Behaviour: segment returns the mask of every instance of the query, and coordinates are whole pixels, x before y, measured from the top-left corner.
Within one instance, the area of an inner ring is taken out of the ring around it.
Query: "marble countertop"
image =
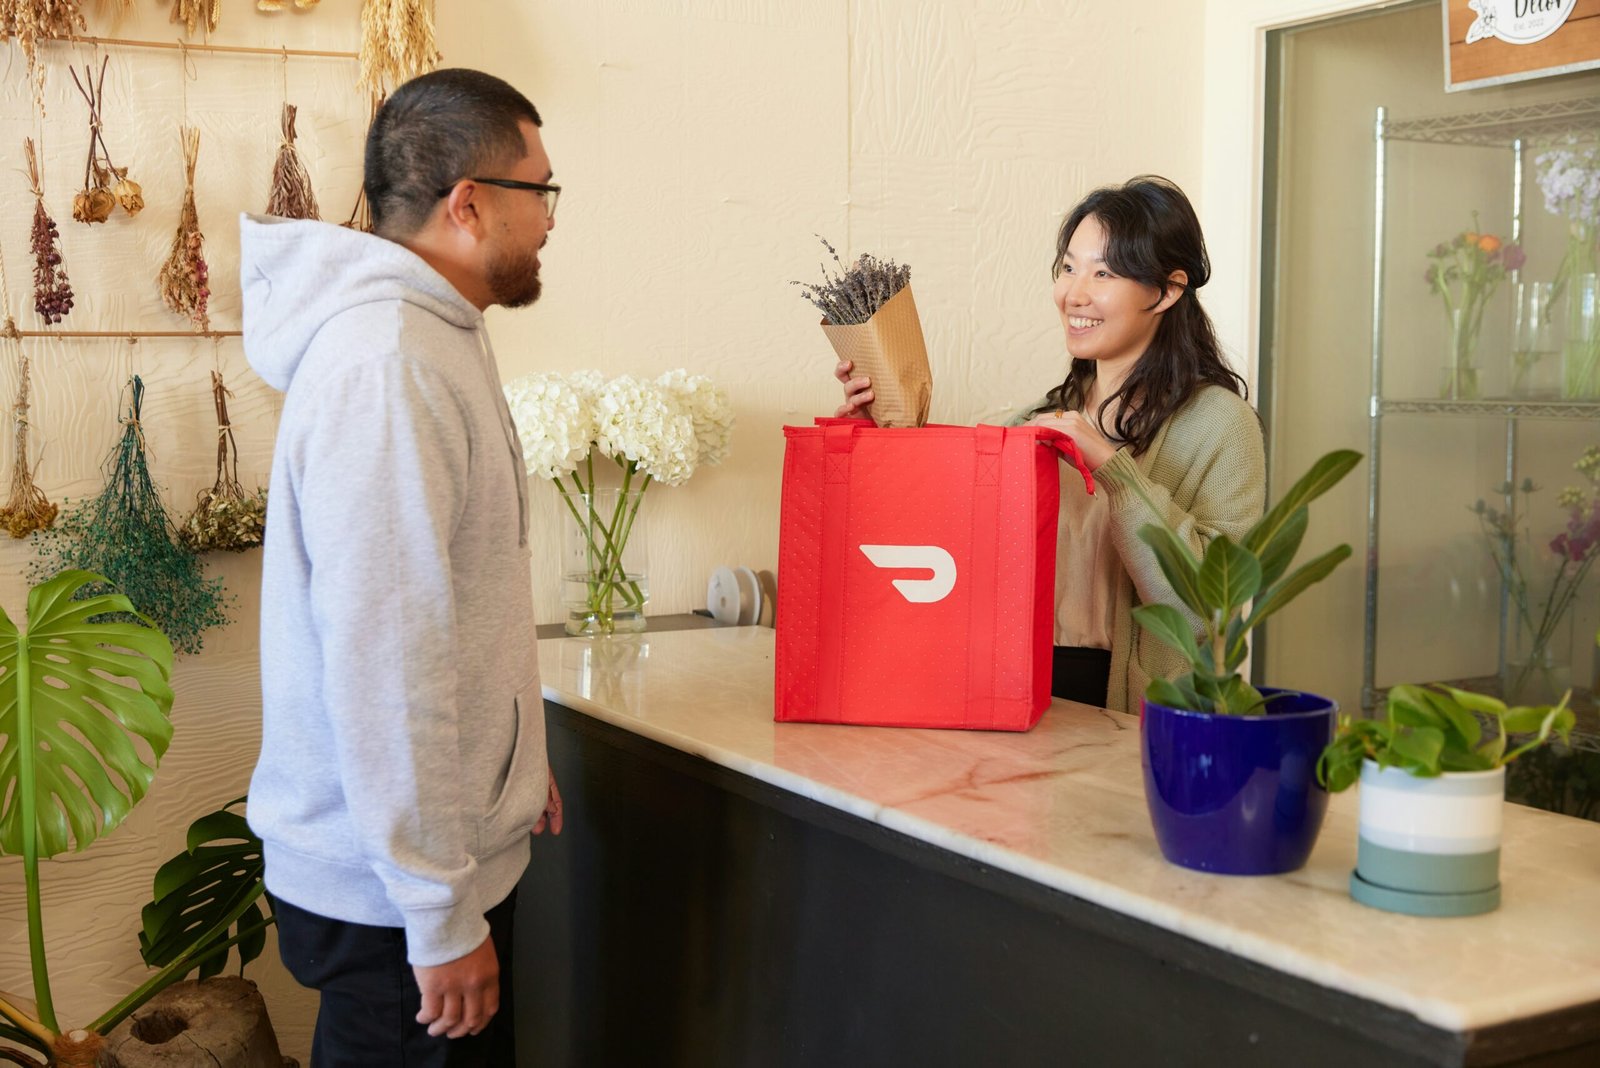
[[[547,640],[538,643],[545,698],[674,748],[956,853],[1315,983],[1405,1011],[1438,1028],[1461,1033],[1600,999],[1600,825],[1508,804],[1502,862],[1503,905],[1484,917],[1415,919],[1370,909],[1351,901],[1346,886],[1356,858],[1357,790],[1333,796],[1321,836],[1306,868],[1284,876],[1217,877],[1169,865],[1160,855],[1144,805],[1136,717],[1057,700],[1033,730],[1023,734],[781,724],[773,722],[774,630],[740,627],[650,634],[622,641]]]

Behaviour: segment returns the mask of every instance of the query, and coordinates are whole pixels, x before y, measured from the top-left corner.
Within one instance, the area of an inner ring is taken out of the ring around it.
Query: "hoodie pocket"
[[[542,814],[548,796],[549,774],[546,753],[545,726],[541,690],[536,677],[515,698],[516,728],[511,759],[501,791],[485,812],[480,828],[480,856],[490,855],[513,844],[516,838],[529,832]]]

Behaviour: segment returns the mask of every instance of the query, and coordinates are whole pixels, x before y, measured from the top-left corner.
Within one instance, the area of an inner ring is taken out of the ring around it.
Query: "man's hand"
[[[487,938],[474,950],[465,956],[438,966],[414,966],[414,971],[421,994],[421,1009],[416,1018],[418,1023],[427,1025],[429,1035],[456,1039],[469,1034],[476,1035],[487,1025],[499,1008],[499,967],[492,939]]]
[[[548,825],[553,835],[560,835],[563,825],[562,802],[553,769],[549,770],[549,788],[546,807],[531,832],[534,836],[542,834]]]

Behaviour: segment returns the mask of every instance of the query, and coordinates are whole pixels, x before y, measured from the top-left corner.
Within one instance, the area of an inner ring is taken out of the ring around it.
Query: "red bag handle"
[[[854,432],[876,428],[871,419],[864,417],[814,417],[814,426],[823,429],[831,443],[826,451],[850,451]],[[1093,474],[1086,464],[1074,440],[1063,432],[1040,427],[1038,440],[1041,445],[1056,449],[1064,459],[1072,463],[1083,478],[1087,492],[1092,496],[1095,491]],[[944,424],[928,424],[932,428],[958,429]],[[1023,428],[996,428],[998,430]]]
[[[1084,481],[1086,489],[1090,495],[1094,495],[1094,480],[1092,472],[1087,466],[1074,440],[1063,432],[1041,427],[1040,444],[1045,446],[1054,448],[1079,471]]]

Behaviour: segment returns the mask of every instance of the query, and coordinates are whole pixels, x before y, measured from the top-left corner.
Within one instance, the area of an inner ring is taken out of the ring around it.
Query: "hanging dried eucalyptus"
[[[282,115],[282,137],[273,173],[272,186],[266,214],[285,218],[318,220],[320,216],[309,173],[295,146],[295,121],[297,109],[294,105],[284,103]]]
[[[0,41],[17,37],[25,56],[34,106],[42,116],[45,112],[43,93],[46,67],[37,59],[38,40],[50,38],[71,38],[87,28],[80,0],[0,0]]]
[[[104,81],[109,57],[105,57],[97,82],[90,67],[86,66],[84,80],[80,82],[74,68],[69,69],[75,84],[88,105],[90,118],[89,148],[85,168],[84,189],[74,197],[73,216],[75,220],[91,224],[106,221],[119,203],[130,217],[138,214],[144,205],[141,186],[127,178],[127,168],[114,167],[104,140],[101,110],[104,102]]]
[[[362,42],[360,52],[361,71],[357,87],[380,93],[433,68],[440,58],[435,41],[432,10],[429,0],[364,0],[362,8]]]
[[[218,422],[217,465],[214,486],[199,493],[196,507],[179,528],[178,536],[183,545],[194,552],[221,550],[237,552],[260,546],[263,541],[267,491],[258,489],[255,494],[246,494],[238,479],[237,446],[228,416],[226,398],[231,395],[218,371],[211,372],[214,401]]]
[[[37,156],[32,139],[26,138],[25,145],[31,188],[36,200],[31,233],[31,245],[35,260],[34,279],[34,308],[46,323],[59,323],[73,308],[73,295],[58,245],[59,229],[45,208]]]
[[[12,473],[10,497],[4,506],[0,506],[0,525],[13,539],[21,539],[36,531],[49,529],[58,515],[58,509],[35,483],[28,459],[29,418],[29,359],[19,348],[17,361],[19,382],[13,413],[15,450]],[[0,336],[17,337],[15,323],[7,316]]]
[[[221,579],[206,579],[200,560],[173,540],[171,524],[149,472],[141,415],[144,386],[137,374],[130,379],[131,397],[118,442],[107,461],[107,483],[99,495],[64,512],[53,530],[42,532],[36,539],[39,555],[30,569],[30,580],[41,581],[69,568],[79,568],[101,574],[130,598],[136,609],[155,623],[181,652],[199,652],[205,629],[226,624],[226,596]],[[90,586],[90,594],[102,591]]]
[[[200,135],[198,127],[180,127],[185,166],[186,183],[179,221],[170,252],[160,271],[159,282],[163,301],[173,311],[187,316],[198,330],[208,330],[209,273],[204,256],[204,238],[199,227],[195,198],[194,185]]]
[[[203,28],[207,33],[216,31],[218,25],[220,0],[174,0],[170,21],[184,23],[186,34],[193,35],[197,27]]]

